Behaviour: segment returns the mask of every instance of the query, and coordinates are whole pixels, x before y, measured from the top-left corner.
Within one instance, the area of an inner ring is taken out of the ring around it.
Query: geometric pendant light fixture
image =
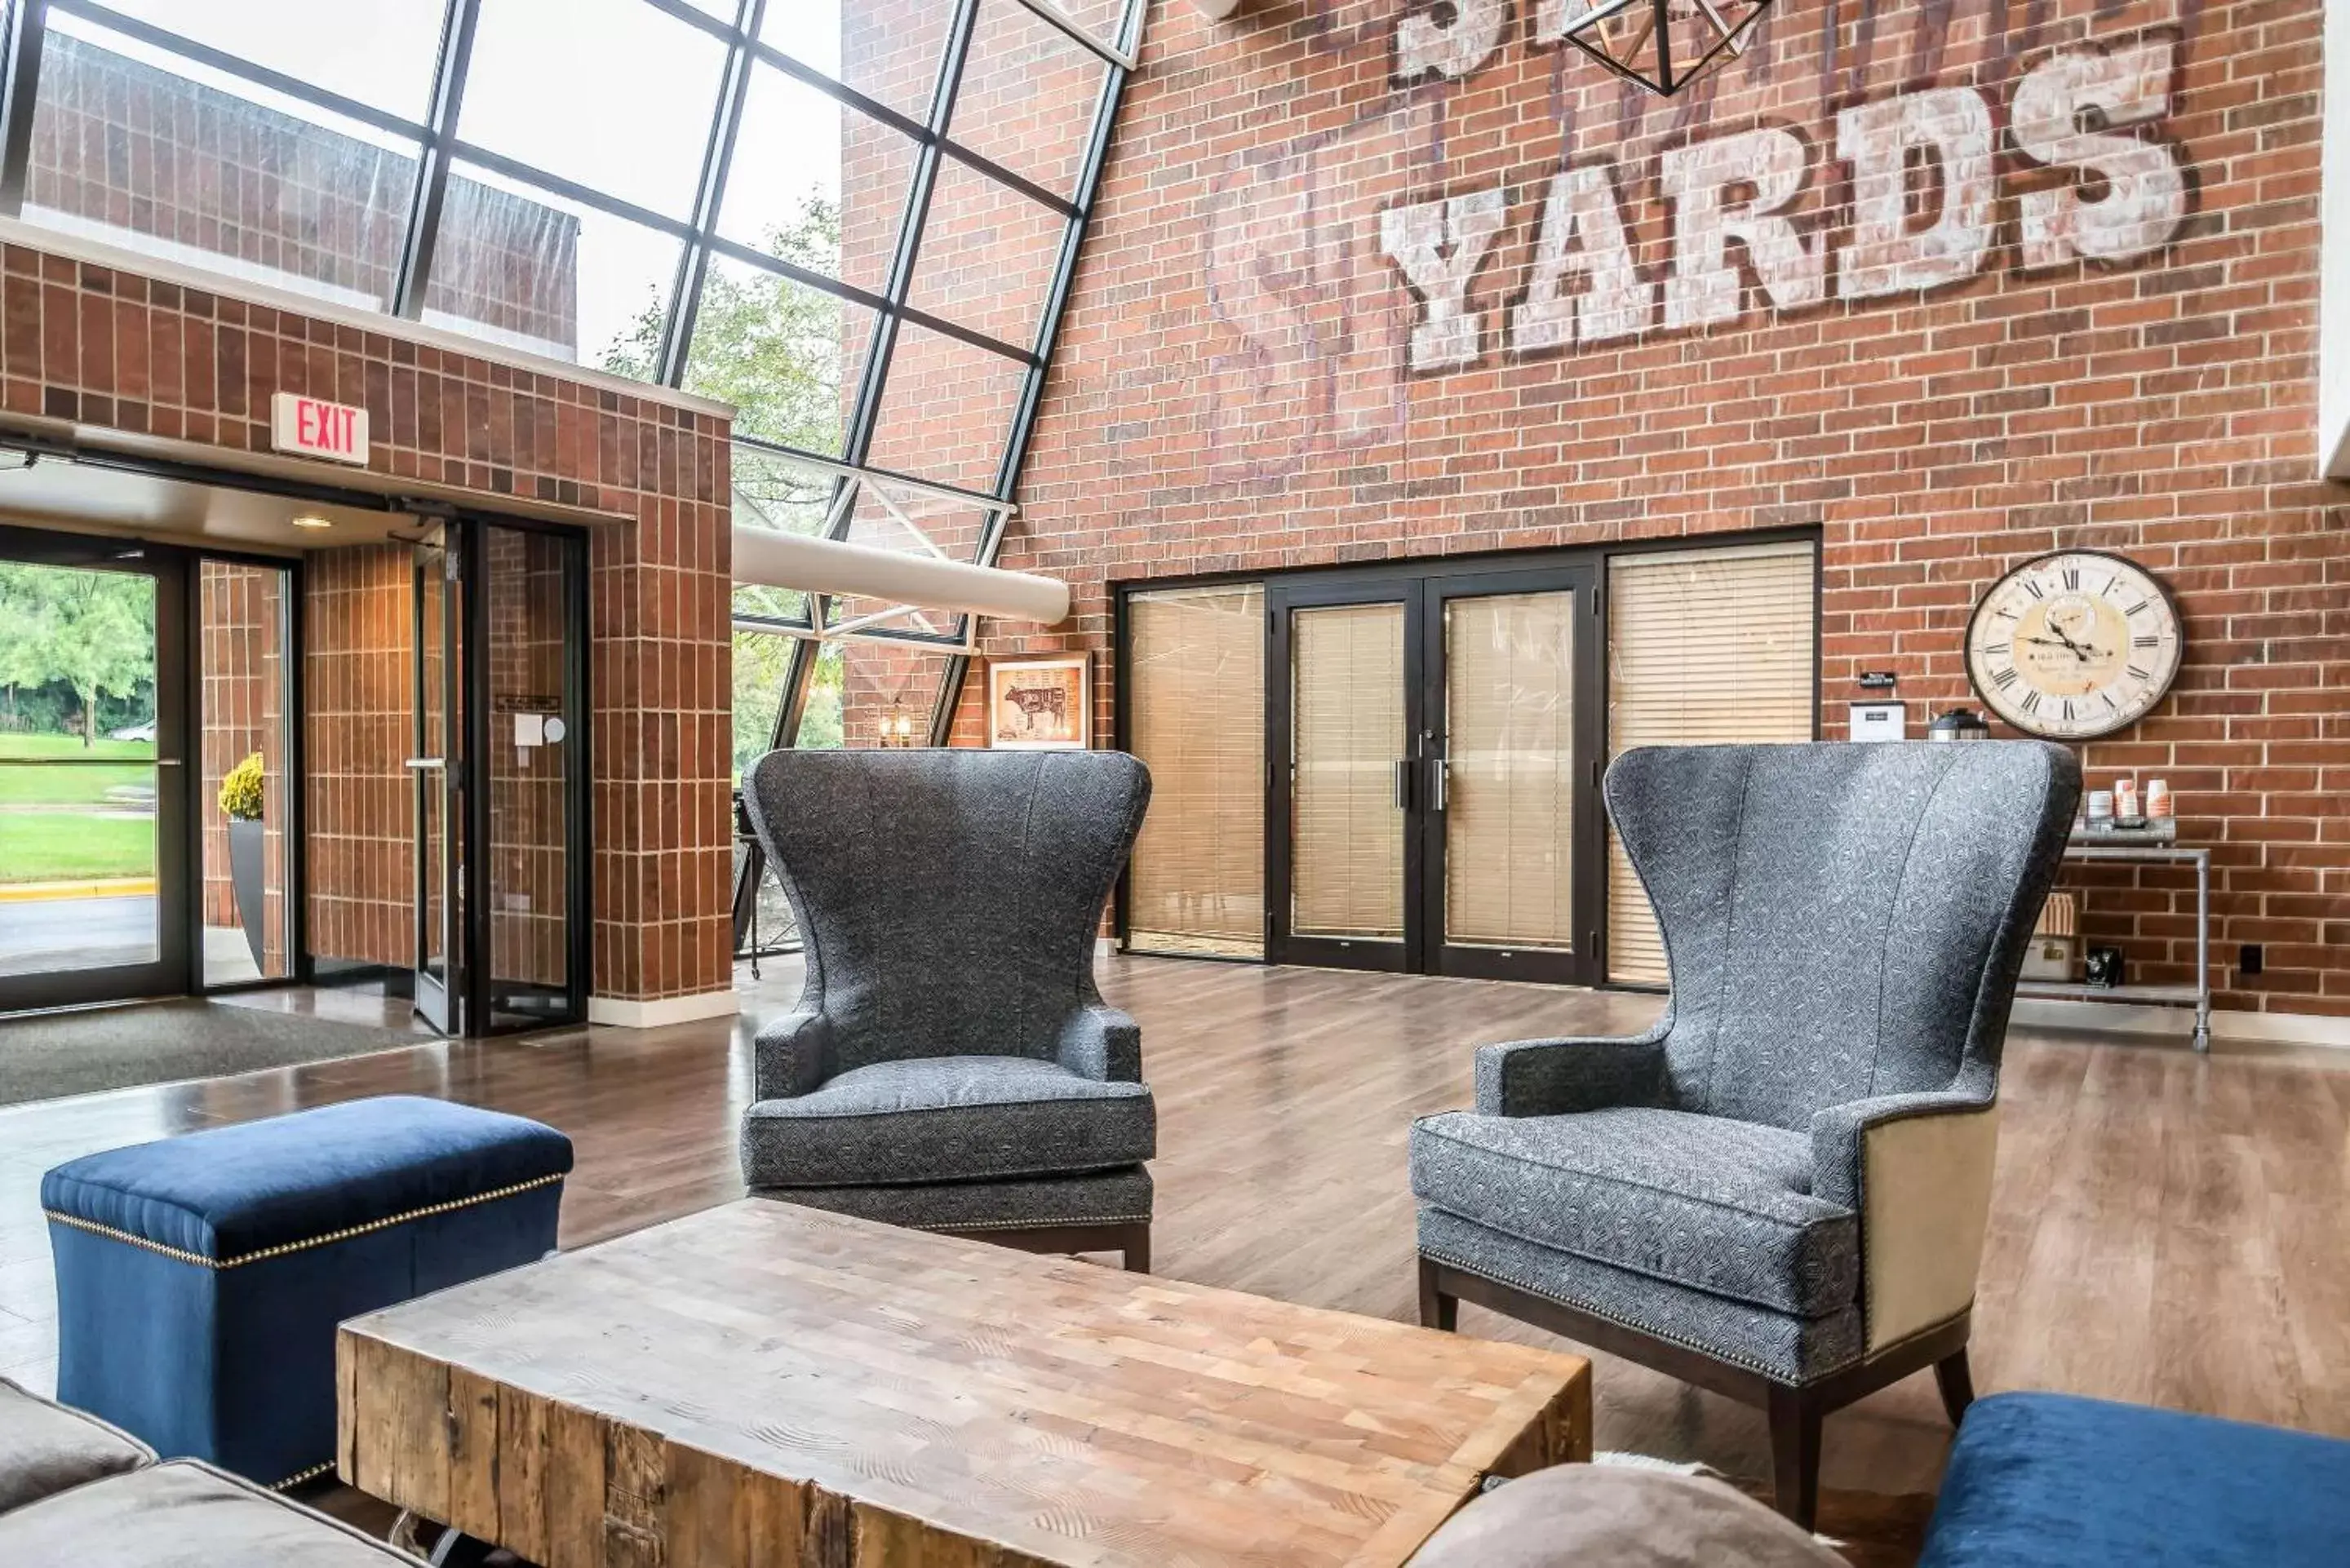
[[[1572,13],[1562,24],[1565,37],[1614,72],[1661,95],[1670,96],[1742,53],[1749,32],[1771,5],[1769,0],[1556,0],[1553,2]]]

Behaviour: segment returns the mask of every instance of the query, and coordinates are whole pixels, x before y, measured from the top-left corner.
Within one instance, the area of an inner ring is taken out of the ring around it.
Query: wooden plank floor
[[[2164,1045],[2018,1033],[2010,1047],[1993,1223],[1977,1314],[1976,1375],[1980,1388],[2054,1387],[2350,1435],[2350,1053],[2225,1053],[2205,1059]],[[1162,1107],[1156,1267],[1177,1278],[1400,1319],[1413,1311],[1411,1206],[1405,1182],[1406,1130],[1414,1116],[1467,1103],[1475,1044],[1548,1033],[1633,1031],[1653,1015],[1657,999],[1473,981],[1120,957],[1106,962],[1105,990],[1143,1023],[1146,1068]],[[53,1380],[54,1306],[36,1180],[50,1164],[97,1148],[353,1096],[396,1092],[440,1096],[544,1118],[575,1137],[580,1160],[566,1200],[563,1241],[576,1246],[736,1196],[735,1120],[749,1094],[748,1021],[788,1007],[797,979],[784,963],[746,997],[746,1019],[643,1032],[588,1029],[502,1043],[439,1045],[200,1084],[131,1090],[0,1111],[0,1373],[43,1388]],[[1598,1446],[1708,1462],[1737,1475],[1768,1474],[1762,1426],[1755,1414],[1620,1362],[1596,1356]],[[1932,1487],[1950,1436],[1929,1380],[1921,1375],[1828,1420],[1825,1479],[1830,1488],[1898,1494]],[[1548,1337],[1468,1306],[1463,1332],[1546,1345]],[[278,994],[248,1005],[376,1006]]]

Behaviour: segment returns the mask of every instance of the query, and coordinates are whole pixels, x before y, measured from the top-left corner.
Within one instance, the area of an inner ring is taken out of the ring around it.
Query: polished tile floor
[[[1977,1312],[1976,1375],[1980,1388],[2054,1387],[2350,1434],[2350,1052],[2191,1054],[2158,1044],[2018,1032],[2010,1047],[1994,1219]],[[1411,1210],[1403,1170],[1411,1117],[1468,1101],[1473,1045],[1488,1040],[1637,1030],[1659,1006],[1657,998],[1483,982],[1119,957],[1105,961],[1104,989],[1144,1024],[1146,1067],[1162,1106],[1157,1268],[1178,1277],[1401,1319],[1413,1311]],[[545,1118],[574,1136],[580,1160],[567,1197],[563,1240],[576,1246],[736,1195],[735,1120],[749,1094],[748,1028],[796,994],[788,961],[744,986],[744,1019],[641,1032],[591,1028],[484,1044],[440,1044],[216,1081],[130,1090],[0,1111],[0,1373],[42,1387],[53,1378],[54,1302],[36,1186],[49,1164],[96,1148],[358,1096],[399,1092],[442,1096]],[[1738,1475],[1768,1474],[1762,1428],[1755,1413],[1604,1357],[1597,1376],[1599,1446],[1705,1461]],[[1950,1437],[1929,1380],[1921,1375],[1829,1419],[1825,1479],[1829,1488],[1900,1494],[1934,1485]],[[390,1022],[380,999],[277,992],[238,1002]],[[1463,1332],[1540,1341],[1544,1336],[1471,1306]]]

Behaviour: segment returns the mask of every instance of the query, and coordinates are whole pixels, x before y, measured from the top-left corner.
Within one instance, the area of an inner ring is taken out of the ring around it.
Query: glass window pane
[[[156,691],[156,581],[141,573],[0,561],[0,621],[17,633],[0,658],[0,976],[152,963],[160,957],[158,915]]]
[[[714,113],[725,48],[718,39],[639,0],[483,0],[459,129],[462,140],[619,199],[677,219],[690,216]]]
[[[291,805],[288,737],[290,673],[296,661],[287,656],[292,575],[286,568],[208,560],[198,570],[201,659],[200,744],[203,874],[201,945],[203,982],[212,985],[289,975],[293,969],[286,926]]]
[[[733,780],[737,787],[752,764],[772,749],[790,657],[797,640],[784,634],[737,630],[733,638]]]
[[[1067,227],[1066,217],[953,158],[941,160],[909,303],[1021,348],[1034,348]]]
[[[846,541],[864,547],[975,562],[985,542],[993,514],[983,506],[870,477],[862,478],[850,505]],[[875,628],[878,634],[909,633],[928,637],[961,638],[965,619],[959,612],[919,608],[893,617]],[[828,626],[899,607],[879,601],[850,597],[831,601]]]
[[[771,0],[761,26],[760,41],[913,120],[927,123],[937,81],[941,58],[956,7],[945,3],[907,5],[901,0],[829,0],[819,5],[802,0]]]
[[[1394,797],[1395,759],[1404,754],[1405,612],[1401,604],[1372,604],[1295,610],[1292,616],[1293,669],[1292,929],[1295,934],[1351,940],[1400,940],[1403,935],[1403,815]]]
[[[24,217],[31,222],[276,286],[363,307],[382,308],[389,301],[417,170],[415,147],[60,13],[53,13],[42,57]]]
[[[827,525],[841,481],[835,475],[752,447],[737,445],[732,453],[734,527],[761,528],[812,537],[821,535]],[[806,626],[810,618],[806,595],[796,589],[764,585],[736,583],[733,592],[734,615]]]
[[[1810,741],[1814,738],[1816,616],[1814,547],[1807,542],[1624,556],[1610,564],[1608,591],[1608,741],[1611,757],[1636,746]],[[1610,980],[1663,985],[1669,979],[1665,947],[1643,887],[1621,845],[1610,832],[1607,961]]]
[[[766,65],[756,65],[747,92],[717,226],[721,236],[877,293],[883,289],[904,214],[916,154],[915,143],[893,129]]]
[[[420,123],[426,119],[442,25],[443,0],[338,0],[327,23],[314,0],[110,0],[109,9],[307,83]]]
[[[1573,951],[1572,849],[1575,806],[1575,595],[1561,592],[1453,597],[1444,603],[1445,732],[1449,802],[1441,818],[1446,840],[1445,943]]]
[[[1014,0],[982,0],[949,130],[954,141],[1064,198],[1075,197],[1110,66]]]
[[[948,663],[947,655],[882,643],[852,642],[823,644],[818,653],[795,744],[806,749],[865,749],[928,745],[930,722]]]
[[[1246,717],[1263,712],[1265,650],[1264,589],[1258,584],[1138,593],[1128,599],[1127,659],[1131,747],[1150,770],[1153,797],[1131,859],[1128,941],[1135,950],[1262,957],[1265,921],[1263,873],[1264,727]]]
[[[687,367],[688,389],[734,404],[736,432],[827,456],[841,452],[845,410],[873,329],[873,312],[814,286],[724,257],[713,257],[703,285]]]
[[[900,325],[869,456],[874,466],[983,493],[992,491],[1009,440],[1027,374],[1024,364],[907,321]]]
[[[862,481],[851,509],[847,540],[872,548],[940,555],[958,562],[976,562],[994,514],[983,506],[868,476]]]
[[[643,379],[652,378],[682,249],[681,242],[667,234],[462,162],[452,171],[424,310],[424,321],[521,348]]]

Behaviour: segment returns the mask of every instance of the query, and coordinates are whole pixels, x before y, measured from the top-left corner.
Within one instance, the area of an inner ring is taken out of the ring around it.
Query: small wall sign
[[[1879,670],[1860,672],[1857,682],[1861,688],[1868,691],[1891,691],[1897,687],[1897,673],[1893,671]]]
[[[363,407],[339,404],[282,390],[273,395],[273,445],[276,451],[363,466],[369,462],[369,414]]]
[[[1853,741],[1858,742],[1898,742],[1908,739],[1906,702],[1895,701],[1854,702],[1850,706],[1850,733]]]

